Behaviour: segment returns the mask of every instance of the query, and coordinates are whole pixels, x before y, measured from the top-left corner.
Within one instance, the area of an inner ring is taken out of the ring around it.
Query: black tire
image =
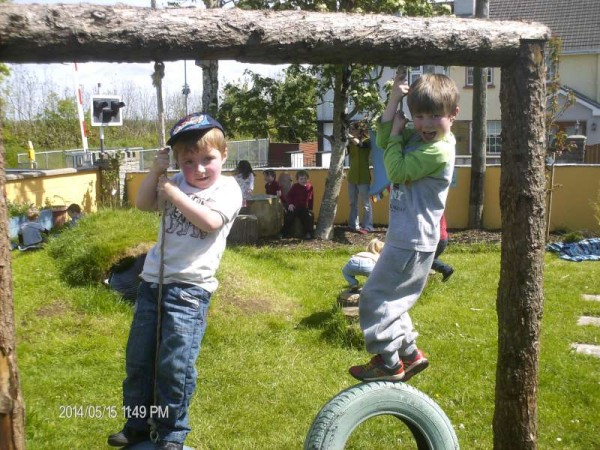
[[[341,392],[329,401],[317,415],[310,428],[304,446],[304,450],[342,450],[356,426],[370,418],[381,415],[392,415],[403,421],[413,434],[419,450],[459,450],[459,445],[455,432],[448,418],[441,408],[428,396],[415,388],[400,382],[370,382],[356,385]]]

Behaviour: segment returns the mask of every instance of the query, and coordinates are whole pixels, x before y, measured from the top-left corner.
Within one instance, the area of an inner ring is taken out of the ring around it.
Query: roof
[[[600,0],[489,0],[489,18],[500,20],[525,20],[543,23],[551,29],[554,36],[562,38],[562,53],[594,52],[600,52]]]

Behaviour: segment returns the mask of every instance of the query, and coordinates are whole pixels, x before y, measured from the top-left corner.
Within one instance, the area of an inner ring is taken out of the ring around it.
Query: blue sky
[[[151,75],[153,71],[153,61],[145,64],[99,63],[83,63],[77,64],[77,73],[75,73],[74,64],[25,64],[21,66],[33,71],[42,80],[49,78],[58,85],[74,89],[76,76],[86,92],[113,93],[122,82],[132,82],[138,85],[151,87]],[[165,77],[162,84],[170,92],[181,91],[184,85],[185,75],[187,75],[187,83],[192,93],[199,95],[202,90],[202,70],[191,61],[174,61],[165,63]],[[266,76],[273,76],[281,72],[282,66],[258,64],[245,64],[234,61],[220,61],[219,80],[221,88],[225,84],[241,78],[244,70],[249,69]],[[119,3],[135,6],[150,7],[150,0],[90,0],[89,3],[105,5],[113,5]],[[35,0],[31,1],[13,0],[15,4],[39,3],[43,4],[58,3],[81,3],[81,1],[73,0]],[[157,0],[157,7],[163,7],[167,0]],[[200,0],[196,4],[203,4]]]

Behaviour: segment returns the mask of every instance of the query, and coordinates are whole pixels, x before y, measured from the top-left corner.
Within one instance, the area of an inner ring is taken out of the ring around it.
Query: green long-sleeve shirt
[[[422,141],[419,134],[413,129],[404,130],[400,135],[391,136],[392,121],[378,124],[376,145],[384,149],[384,163],[388,177],[393,186],[390,192],[390,212],[388,232],[386,238],[386,244],[401,248],[428,252],[435,251],[439,237],[439,223],[444,210],[449,187],[453,174],[455,154],[455,138],[451,132],[439,141],[429,143]]]

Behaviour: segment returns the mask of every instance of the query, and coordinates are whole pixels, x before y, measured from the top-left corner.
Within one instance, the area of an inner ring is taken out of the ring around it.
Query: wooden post
[[[21,450],[25,449],[24,430],[24,410],[16,358],[15,326],[12,287],[11,259],[6,202],[4,159],[5,154],[2,135],[2,125],[0,122],[0,193],[0,252],[0,404],[0,449],[5,450]]]
[[[503,153],[501,163],[500,201],[502,220],[501,270],[497,300],[498,326],[498,356],[496,372],[496,399],[493,423],[494,435],[494,450],[525,449],[537,449],[537,404],[540,324],[543,306],[543,269],[545,245],[544,227],[545,193],[545,127],[544,123],[545,83],[544,41],[523,41],[518,56],[514,62],[502,68],[501,92]]]

